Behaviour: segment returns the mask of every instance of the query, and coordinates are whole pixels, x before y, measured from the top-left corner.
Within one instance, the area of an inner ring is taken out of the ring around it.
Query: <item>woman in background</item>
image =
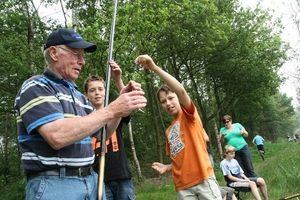
[[[249,177],[255,177],[257,176],[254,171],[254,168],[252,162],[251,153],[247,143],[244,138],[244,137],[248,137],[248,133],[244,127],[239,123],[232,123],[232,119],[230,115],[225,115],[223,118],[223,122],[225,126],[220,129],[220,142],[223,144],[228,145],[232,145],[235,149],[236,150],[234,159],[235,158],[244,171],[246,176]]]

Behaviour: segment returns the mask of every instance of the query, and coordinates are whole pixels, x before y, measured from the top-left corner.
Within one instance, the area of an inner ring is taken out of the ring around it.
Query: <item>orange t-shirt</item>
[[[176,191],[179,191],[201,183],[209,178],[214,172],[210,162],[206,146],[206,141],[204,135],[204,131],[201,120],[198,113],[196,108],[192,102],[192,107],[193,113],[188,113],[182,106],[182,111],[177,118],[173,120],[171,124],[166,131],[166,154],[171,157],[172,161],[172,174],[173,180],[175,184]]]

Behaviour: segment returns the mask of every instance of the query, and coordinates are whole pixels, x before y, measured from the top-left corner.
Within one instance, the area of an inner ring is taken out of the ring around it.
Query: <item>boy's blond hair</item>
[[[230,152],[235,152],[235,148],[231,145],[226,145],[224,148],[225,155],[226,154]]]

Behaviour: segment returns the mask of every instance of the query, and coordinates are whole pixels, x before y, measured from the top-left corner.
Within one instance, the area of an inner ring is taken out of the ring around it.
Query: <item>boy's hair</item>
[[[230,152],[235,152],[235,148],[231,145],[226,145],[224,148],[225,155],[226,154]]]
[[[85,93],[89,92],[88,91],[88,84],[93,81],[101,81],[103,84],[105,89],[106,87],[106,83],[103,78],[97,75],[93,75],[89,77],[84,81],[84,83],[83,88]]]
[[[173,91],[167,84],[163,84],[158,90],[157,93],[157,97],[159,101],[160,101],[160,100],[159,96],[160,92],[164,91],[165,92],[168,94],[169,92],[173,92]]]

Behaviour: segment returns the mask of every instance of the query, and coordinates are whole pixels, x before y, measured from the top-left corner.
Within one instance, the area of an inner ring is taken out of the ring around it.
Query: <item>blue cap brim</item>
[[[84,51],[88,52],[92,52],[96,51],[97,47],[96,45],[85,41],[79,41],[75,42],[67,43],[64,45],[71,47],[71,48],[80,49],[84,49]]]

